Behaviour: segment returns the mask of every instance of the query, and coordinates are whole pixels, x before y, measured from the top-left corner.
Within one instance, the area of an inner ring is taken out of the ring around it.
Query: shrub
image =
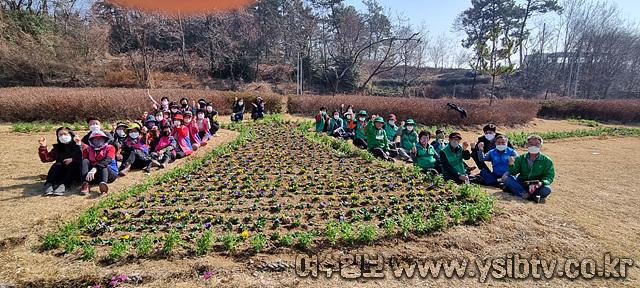
[[[640,100],[554,100],[542,102],[538,115],[542,117],[557,118],[575,118],[605,121],[634,122],[640,122]]]
[[[0,116],[0,121],[19,122],[45,121],[58,122],[69,122],[84,121],[89,116],[96,116],[104,120],[113,121],[123,119],[132,119],[139,118],[143,112],[152,110],[152,103],[149,99],[144,89],[88,88],[6,88],[0,89]],[[235,97],[244,99],[246,109],[250,112],[251,102],[255,100],[255,96],[261,96],[266,102],[266,108],[268,112],[283,112],[286,107],[286,97],[275,94],[268,94],[249,92],[232,92],[197,90],[178,89],[159,89],[150,91],[158,102],[162,96],[166,96],[172,101],[178,101],[183,97],[196,101],[201,98],[213,103],[214,107],[222,114],[230,114],[233,101]]]
[[[330,112],[335,109],[339,110],[341,104],[354,105],[356,111],[362,109],[366,110],[370,114],[377,114],[386,117],[390,113],[394,113],[402,120],[412,118],[423,125],[439,125],[443,124],[458,125],[476,125],[490,123],[501,125],[523,124],[536,117],[539,105],[532,101],[508,99],[495,101],[493,105],[489,106],[488,100],[433,99],[366,96],[342,95],[335,96],[289,96],[288,112],[294,114],[315,115],[321,106],[326,106]],[[450,102],[454,103],[464,108],[468,114],[468,118],[462,119],[456,111],[450,109],[445,105]]]

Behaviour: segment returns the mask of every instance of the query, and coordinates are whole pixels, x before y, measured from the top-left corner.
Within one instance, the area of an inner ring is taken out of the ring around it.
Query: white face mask
[[[192,119],[191,117],[187,118],[185,116],[184,120],[186,124],[187,122],[187,126],[189,122],[190,123]]]
[[[61,143],[66,144],[70,142],[71,142],[72,138],[71,135],[63,135],[58,138]]]
[[[159,122],[163,120],[163,116],[157,116],[155,117],[156,121],[158,121]]]
[[[348,111],[348,113],[353,113],[353,109],[350,108],[346,111]]]
[[[414,127],[415,126],[407,126],[407,130],[409,131],[413,131]]]
[[[506,145],[496,145],[496,149],[499,151],[504,151],[506,150],[508,146]]]
[[[162,105],[165,106],[166,106],[170,103],[168,101],[164,100],[163,102],[162,100]]]
[[[173,113],[177,113],[178,111],[178,109],[174,108],[172,108],[171,111]]]
[[[337,120],[341,117],[338,115],[334,115],[334,119]]]
[[[116,134],[121,137],[124,137],[126,135],[124,130],[116,130]]]
[[[361,117],[360,116],[359,121],[363,122],[367,119],[365,117]]]
[[[137,132],[131,132],[130,134],[129,132],[129,137],[131,137],[133,139],[137,139],[139,137],[139,133]]]
[[[205,109],[209,112],[212,112],[213,111],[213,107],[208,107]]]
[[[395,120],[391,120],[390,119],[389,124],[393,126],[394,124],[395,126],[396,121]]]
[[[201,120],[204,119],[204,114],[199,114],[198,113],[197,118]]]
[[[174,126],[180,126],[181,125],[181,121],[175,121],[173,122]]]
[[[532,146],[528,147],[528,152],[531,154],[536,154],[540,153],[540,147],[535,146]]]
[[[243,101],[239,101],[238,103],[239,105],[243,105]]]
[[[454,148],[458,147],[459,146],[459,142],[456,140],[451,140],[449,143],[450,146]]]
[[[91,125],[89,127],[91,132],[96,132],[100,131],[100,125],[96,124]]]
[[[485,133],[485,138],[490,141],[491,141],[495,138],[495,134],[491,133],[487,133],[486,135]]]

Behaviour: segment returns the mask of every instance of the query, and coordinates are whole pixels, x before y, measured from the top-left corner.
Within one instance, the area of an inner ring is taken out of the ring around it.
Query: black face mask
[[[184,103],[183,102],[182,107],[186,108],[188,105],[189,104]]]
[[[164,136],[169,136],[170,135],[170,131],[163,131],[162,134]]]

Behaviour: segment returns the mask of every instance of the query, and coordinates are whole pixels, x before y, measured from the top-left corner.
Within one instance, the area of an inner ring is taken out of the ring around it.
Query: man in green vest
[[[375,156],[382,159],[389,161],[393,161],[393,158],[398,154],[389,148],[389,141],[387,137],[386,132],[384,128],[385,122],[382,117],[378,117],[374,115],[372,121],[369,122],[366,127],[366,133],[368,149]]]
[[[515,158],[513,156],[509,158],[509,175],[504,180],[505,190],[525,199],[536,201],[538,203],[544,203],[547,197],[551,194],[552,190],[550,185],[554,182],[555,172],[553,161],[546,155],[541,153],[543,139],[537,135],[530,135],[527,140],[527,148],[528,152]]]
[[[396,124],[397,119],[396,115],[392,114],[389,115],[389,119],[385,125],[385,131],[390,142],[390,145],[396,147],[396,139],[398,135],[398,133],[400,129]]]
[[[367,142],[366,129],[368,121],[368,116],[366,110],[360,110],[356,117],[356,121],[355,134],[353,142],[354,145],[362,149],[367,149],[368,147]]]
[[[462,137],[460,133],[454,132],[449,135],[449,143],[439,152],[442,165],[443,175],[446,180],[452,180],[459,184],[467,184],[470,182],[470,178],[466,169],[464,161],[471,159],[471,154],[469,150],[469,143],[467,142],[460,143]]]

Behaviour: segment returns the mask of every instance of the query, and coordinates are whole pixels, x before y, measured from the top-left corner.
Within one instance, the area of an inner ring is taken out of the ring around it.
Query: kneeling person
[[[414,163],[417,166],[421,168],[426,172],[431,172],[440,173],[441,169],[440,158],[438,153],[433,146],[429,143],[431,135],[429,131],[421,131],[419,135],[419,142],[416,146],[416,155]]]

